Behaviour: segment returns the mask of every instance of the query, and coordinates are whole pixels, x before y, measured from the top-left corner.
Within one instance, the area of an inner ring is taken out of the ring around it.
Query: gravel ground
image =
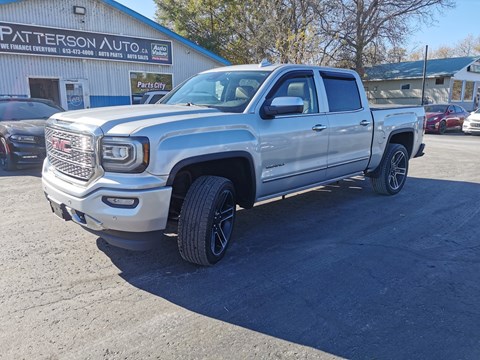
[[[70,222],[63,222],[52,214],[42,192],[39,168],[10,173],[0,172],[1,205],[0,210],[1,249],[0,254],[0,359],[395,359],[480,359],[480,238],[479,234],[480,202],[480,137],[449,134],[444,136],[426,135],[426,156],[410,161],[410,176],[403,191],[396,196],[386,197],[374,194],[368,180],[359,177],[238,212],[234,241],[222,262],[211,268],[196,267],[182,261],[177,251],[175,233],[169,233],[152,252],[132,252],[115,248]]]

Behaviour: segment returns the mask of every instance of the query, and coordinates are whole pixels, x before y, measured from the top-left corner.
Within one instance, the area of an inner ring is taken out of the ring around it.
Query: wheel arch
[[[411,158],[413,153],[414,137],[414,133],[413,129],[409,129],[411,130],[400,130],[392,131],[390,135],[388,140],[387,145],[392,143],[399,144],[403,145],[406,149],[409,155],[409,159]]]
[[[400,129],[392,131],[389,135],[388,141],[386,143],[383,155],[381,160],[377,166],[374,170],[367,173],[366,175],[370,177],[376,177],[379,173],[382,165],[386,156],[387,150],[389,144],[401,144],[406,148],[408,155],[409,160],[412,156],[414,143],[414,133],[413,129]]]
[[[196,156],[184,159],[174,165],[167,180],[167,186],[174,186],[175,180],[180,173],[187,172],[191,175],[191,183],[197,178],[204,175],[211,175],[224,177],[232,181],[236,191],[237,203],[244,208],[252,208],[255,201],[256,191],[256,187],[254,162],[251,154],[245,151],[231,151],[229,152],[215,153]]]

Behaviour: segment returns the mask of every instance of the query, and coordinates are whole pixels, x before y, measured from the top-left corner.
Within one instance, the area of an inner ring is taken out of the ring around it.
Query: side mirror
[[[270,119],[278,115],[293,114],[299,114],[303,113],[304,107],[304,103],[301,97],[278,97],[271,100],[267,100],[262,107],[261,116],[265,119]]]
[[[447,112],[450,114],[451,114],[455,111],[453,109],[449,109]]]

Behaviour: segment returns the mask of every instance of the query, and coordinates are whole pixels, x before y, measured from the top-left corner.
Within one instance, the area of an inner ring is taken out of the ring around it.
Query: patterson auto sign
[[[136,62],[163,64],[172,64],[172,45],[171,41],[149,39],[90,32],[21,24],[0,22],[0,53],[33,54],[46,56],[67,57]]]

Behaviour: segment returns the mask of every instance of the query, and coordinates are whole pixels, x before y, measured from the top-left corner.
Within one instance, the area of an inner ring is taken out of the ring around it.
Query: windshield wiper
[[[204,107],[209,108],[214,107],[209,105],[203,104],[196,104],[192,102],[187,102],[185,103],[178,103],[174,105],[189,106]]]

